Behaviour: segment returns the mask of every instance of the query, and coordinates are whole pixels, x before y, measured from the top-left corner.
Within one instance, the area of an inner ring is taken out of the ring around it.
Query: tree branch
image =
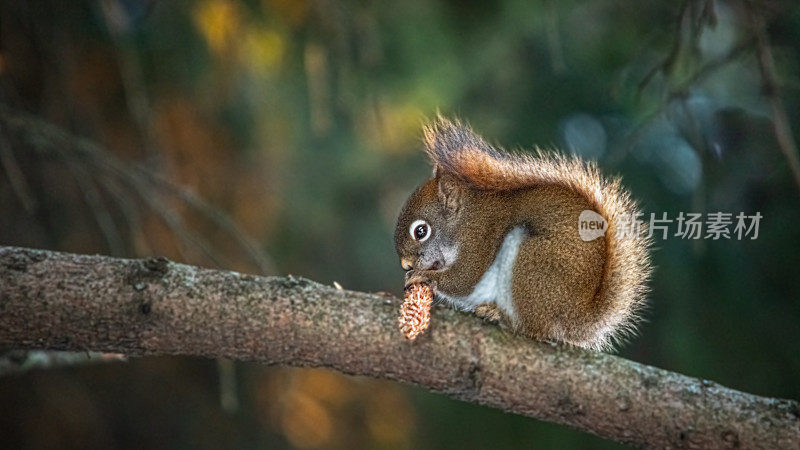
[[[392,379],[418,385],[459,399],[565,425],[624,443],[645,447],[742,448],[789,448],[800,442],[800,406],[794,401],[760,397],[605,354],[540,343],[512,336],[471,316],[447,309],[434,310],[431,329],[414,342],[404,340],[397,328],[398,299],[337,289],[300,278],[259,277],[177,264],[164,259],[130,260],[98,256],[86,256],[0,246],[0,347],[124,353],[128,355],[188,355],[331,368],[345,373]]]

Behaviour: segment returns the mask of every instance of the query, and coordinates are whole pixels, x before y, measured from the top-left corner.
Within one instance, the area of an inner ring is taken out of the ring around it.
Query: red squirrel
[[[401,211],[395,231],[395,246],[406,274],[406,285],[423,282],[434,286],[436,299],[505,325],[515,332],[539,340],[559,341],[586,348],[607,350],[634,330],[645,300],[651,269],[649,254],[650,239],[643,234],[621,235],[618,225],[637,211],[636,205],[617,179],[603,178],[594,165],[575,157],[538,151],[534,154],[512,153],[488,144],[465,125],[440,118],[424,129],[425,148],[434,168],[434,175],[413,192]],[[604,233],[594,240],[583,240],[579,234],[579,216],[586,210],[599,214],[608,223]]]

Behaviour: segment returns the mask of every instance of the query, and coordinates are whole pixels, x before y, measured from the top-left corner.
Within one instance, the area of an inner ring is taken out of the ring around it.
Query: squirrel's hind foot
[[[483,303],[476,306],[474,312],[477,316],[481,318],[485,321],[492,324],[497,325],[501,325],[503,321],[503,317],[502,313],[499,309],[495,303]]]

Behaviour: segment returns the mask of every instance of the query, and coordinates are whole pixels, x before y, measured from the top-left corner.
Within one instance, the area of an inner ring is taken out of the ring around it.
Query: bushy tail
[[[579,194],[588,200],[594,210],[607,220],[608,228],[605,234],[607,249],[605,270],[598,297],[601,305],[602,319],[597,325],[596,347],[607,349],[621,339],[635,331],[635,324],[645,303],[647,284],[652,270],[649,257],[650,237],[628,233],[620,235],[619,226],[629,223],[637,208],[636,204],[622,187],[619,178],[608,179],[601,176],[595,164],[572,156],[538,150],[533,155],[506,151],[488,144],[467,126],[439,117],[435,122],[424,128],[425,149],[437,169],[450,173],[476,188],[490,190],[511,190],[543,184],[561,185]]]

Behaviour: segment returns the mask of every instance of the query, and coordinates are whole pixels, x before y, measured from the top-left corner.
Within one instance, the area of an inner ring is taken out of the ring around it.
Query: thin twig
[[[129,170],[119,162],[111,158],[103,158],[99,152],[86,152],[89,161],[99,170],[110,169],[120,181],[124,182],[154,212],[158,215],[170,230],[181,242],[197,248],[217,267],[228,267],[225,262],[216,255],[211,246],[207,241],[189,229],[180,215],[174,213],[172,208],[168,207],[160,197],[153,186],[145,182],[140,175],[133,171]],[[180,245],[178,249],[183,259],[190,260]]]
[[[125,9],[118,0],[101,0],[100,7],[115,51],[115,56],[118,62],[122,86],[128,108],[143,142],[145,156],[150,160],[155,160],[160,155],[156,148],[155,132],[151,119],[151,110],[143,77],[143,72],[136,53],[135,45],[129,35],[130,20]]]
[[[638,84],[636,90],[636,95],[637,99],[657,74],[661,72],[667,75],[670,73],[681,53],[684,43],[684,36],[683,29],[688,16],[690,4],[691,0],[683,0],[675,23],[675,28],[673,32],[673,41],[669,53],[649,70]]]
[[[228,261],[220,257],[213,249],[210,243],[198,234],[189,229],[182,217],[178,214],[174,213],[172,208],[168,207],[155,190],[150,186],[142,184],[140,180],[130,180],[134,183],[130,186],[138,192],[140,197],[162,220],[175,236],[176,236],[183,242],[200,250],[210,262],[219,268],[231,267]]]
[[[8,140],[4,133],[2,125],[0,123],[0,164],[2,164],[4,172],[10,184],[13,191],[28,214],[33,214],[37,208],[37,203],[28,185],[23,172],[17,163]]]
[[[11,127],[18,129],[34,150],[40,152],[46,151],[67,154],[78,160],[78,164],[90,164],[99,175],[118,180],[134,193],[157,214],[182,243],[199,249],[211,262],[219,267],[229,267],[214,251],[212,246],[203,238],[189,229],[182,218],[163,202],[162,196],[166,193],[198,212],[228,234],[247,255],[263,274],[275,273],[274,265],[268,256],[259,251],[251,239],[223,212],[218,210],[193,193],[144,168],[131,167],[106,152],[89,140],[72,135],[53,125],[18,112],[13,112],[0,104],[0,121]],[[181,245],[179,249],[182,257],[187,258]],[[113,197],[120,197],[118,191]]]
[[[166,205],[154,187],[143,179],[137,172],[130,170],[119,162],[98,151],[85,152],[88,161],[98,169],[111,169],[121,181],[127,184],[132,191],[138,194],[139,198],[153,211],[159,216],[172,233],[184,243],[195,247],[201,251],[211,263],[220,268],[230,266],[218,256],[209,243],[203,238],[190,230],[181,216],[175,213],[172,208]],[[187,254],[179,247],[182,258],[187,259]]]
[[[263,274],[271,274],[276,273],[275,264],[267,255],[257,249],[252,239],[247,235],[232,221],[230,217],[210,205],[192,191],[176,184],[146,169],[139,168],[141,174],[149,179],[149,181],[176,197],[211,221],[217,226],[228,233],[249,256],[251,260],[255,263]]]
[[[101,195],[88,171],[80,164],[66,155],[57,146],[57,148],[83,195],[86,204],[92,212],[99,229],[104,237],[112,255],[121,256],[125,255],[125,246],[124,242],[108,208],[104,204]]]
[[[146,234],[142,230],[142,220],[135,202],[131,200],[131,196],[126,193],[116,177],[109,174],[103,174],[103,185],[107,193],[113,197],[127,223],[131,242],[134,249],[134,253],[138,256],[147,256],[152,255],[152,250],[148,242]]]
[[[117,353],[109,353],[85,351],[78,352],[66,351],[31,350],[13,350],[6,352],[0,353],[0,376],[23,373],[35,369],[47,369],[59,367],[82,365],[97,363],[119,362],[128,360],[124,355]]]
[[[765,30],[765,24],[759,8],[751,1],[744,1],[748,10],[747,14],[751,31],[756,43],[756,52],[763,85],[764,96],[768,99],[772,110],[774,131],[777,142],[790,168],[795,183],[800,193],[800,159],[798,159],[798,149],[792,133],[791,127],[781,95],[774,58],[768,36]]]
[[[558,13],[556,6],[552,0],[545,1],[545,27],[548,46],[553,73],[558,74],[564,73],[567,69],[565,61],[563,46],[559,30]]]
[[[710,76],[721,68],[740,58],[752,49],[753,39],[746,39],[735,46],[723,56],[705,64],[689,76],[685,78],[670,90],[664,101],[660,102],[656,109],[644,117],[625,137],[619,147],[619,151],[609,155],[607,164],[614,167],[622,158],[641,138],[658,119],[666,112],[672,101],[685,97],[691,87]]]

